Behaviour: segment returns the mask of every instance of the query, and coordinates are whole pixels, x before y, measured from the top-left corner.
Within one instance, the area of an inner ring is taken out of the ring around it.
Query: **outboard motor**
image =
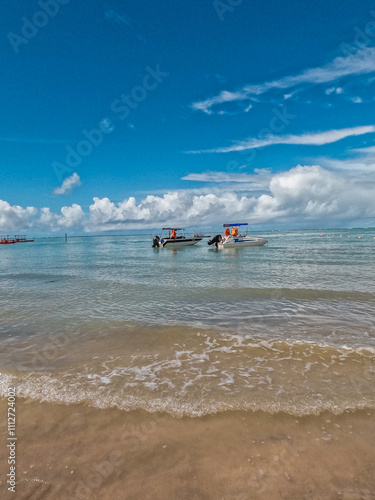
[[[159,236],[154,236],[153,241],[152,248],[158,248],[159,246],[160,239]]]
[[[222,241],[222,237],[221,234],[215,235],[212,239],[207,242],[209,246],[210,245],[215,245],[216,249],[218,245],[218,243]]]

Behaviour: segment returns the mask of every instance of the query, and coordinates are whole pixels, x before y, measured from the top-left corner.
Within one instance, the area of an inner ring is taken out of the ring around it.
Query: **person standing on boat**
[[[172,239],[176,239],[177,237],[176,230],[174,229],[172,229],[171,233],[171,237]]]
[[[224,234],[226,237],[230,236],[230,231],[228,227],[227,227],[224,232]]]
[[[232,229],[232,236],[238,236],[238,228],[233,226]]]

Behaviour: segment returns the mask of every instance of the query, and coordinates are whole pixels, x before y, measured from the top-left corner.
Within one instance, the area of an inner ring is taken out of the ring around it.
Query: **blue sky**
[[[154,228],[167,223],[205,226],[240,218],[260,227],[311,227],[341,225],[375,225],[375,113],[375,5],[367,1],[274,1],[226,0],[178,2],[174,0],[155,1],[93,0],[88,3],[77,0],[2,1],[0,8],[0,55],[2,60],[0,142],[0,233],[23,230],[34,233],[89,232]]]

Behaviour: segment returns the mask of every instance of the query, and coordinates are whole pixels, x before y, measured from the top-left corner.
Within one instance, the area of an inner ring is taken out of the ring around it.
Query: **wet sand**
[[[0,498],[64,500],[69,499],[190,500],[313,499],[375,500],[375,413],[365,410],[334,415],[327,412],[320,415],[298,418],[285,414],[234,411],[198,418],[175,418],[167,415],[92,408],[82,405],[62,405],[31,402],[18,398],[17,403],[17,475],[16,494],[6,491],[7,456],[6,401],[0,400],[0,437]]]

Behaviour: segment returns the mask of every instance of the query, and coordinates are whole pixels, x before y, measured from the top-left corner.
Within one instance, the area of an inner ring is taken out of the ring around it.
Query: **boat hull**
[[[159,247],[176,248],[177,248],[194,245],[199,242],[203,238],[179,238],[175,239],[169,238],[162,238],[159,243]]]
[[[237,236],[239,237],[230,237],[225,240],[219,243],[217,247],[220,249],[231,248],[253,247],[265,245],[269,241],[265,238],[257,237],[243,236],[245,237]]]

